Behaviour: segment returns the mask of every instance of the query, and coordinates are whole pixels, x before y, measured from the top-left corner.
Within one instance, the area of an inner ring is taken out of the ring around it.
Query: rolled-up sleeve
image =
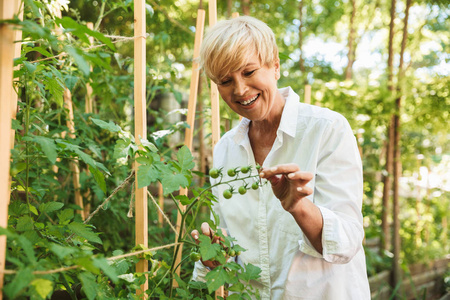
[[[313,202],[317,205],[321,212],[323,220],[322,242],[323,250],[322,255],[315,250],[305,236],[300,242],[300,251],[315,257],[319,257],[330,263],[348,263],[361,248],[364,235],[361,210],[362,206],[363,188],[362,165],[360,156],[354,135],[346,119],[341,116],[325,127],[321,139],[314,188]]]

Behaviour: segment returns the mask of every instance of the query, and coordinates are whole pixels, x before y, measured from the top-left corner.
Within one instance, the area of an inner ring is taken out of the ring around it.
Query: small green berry
[[[226,199],[230,199],[232,196],[232,191],[227,189],[227,191],[226,189],[223,193],[223,197]]]
[[[239,194],[243,195],[246,194],[247,190],[245,186],[240,186],[238,190]]]
[[[212,168],[209,172],[209,176],[212,178],[218,178],[220,173],[220,171],[216,168]]]
[[[245,167],[241,167],[240,171],[244,174],[248,173],[250,171],[250,167],[248,166],[243,166]]]
[[[236,170],[234,169],[229,169],[227,172],[227,173],[230,177],[234,177],[236,174]]]
[[[257,190],[259,188],[259,184],[256,182],[255,181],[252,185],[252,189],[255,190]]]

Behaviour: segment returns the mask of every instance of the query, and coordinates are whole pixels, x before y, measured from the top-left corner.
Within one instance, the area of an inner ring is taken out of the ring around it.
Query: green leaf
[[[221,246],[218,244],[211,244],[211,239],[208,237],[204,235],[200,235],[199,238],[200,243],[199,244],[199,251],[203,260],[209,260],[212,258],[216,257],[216,256],[221,250]]]
[[[16,230],[21,231],[33,230],[33,219],[29,217],[31,216],[26,215],[18,218],[16,228]]]
[[[12,129],[15,130],[23,130],[23,126],[22,126],[20,121],[15,119],[12,119]]]
[[[157,181],[160,175],[160,173],[154,166],[150,165],[140,165],[138,168],[137,176],[138,188],[141,188],[149,185],[152,183]]]
[[[182,205],[189,205],[193,200],[188,197],[184,195],[179,195],[175,197],[175,198],[179,200]]]
[[[27,238],[25,235],[20,235],[17,239],[21,246],[26,256],[29,261],[30,262],[34,264],[36,261],[36,257],[34,251],[33,244]]]
[[[222,268],[218,267],[213,270],[209,272],[208,273],[205,277],[207,281],[206,283],[208,288],[208,292],[211,293],[219,288],[226,283],[228,276],[227,272]]]
[[[164,195],[171,193],[177,190],[181,187],[187,187],[189,184],[189,182],[184,175],[180,174],[177,174],[163,173],[163,178],[162,176],[161,182],[163,186],[163,191]]]
[[[75,62],[83,73],[84,73],[85,76],[89,76],[90,72],[90,67],[89,65],[80,52],[79,54],[79,50],[74,48],[70,46],[68,46],[64,48],[66,48],[66,52],[71,56],[73,57]]]
[[[79,77],[71,75],[68,75],[64,76],[64,82],[66,86],[69,90],[73,90],[75,86],[79,80]]]
[[[182,170],[185,171],[192,169],[195,165],[194,160],[193,162],[193,157],[188,147],[187,146],[183,146],[178,152],[177,154],[177,158],[180,166],[181,166]]]
[[[53,288],[53,282],[49,280],[41,278],[39,278],[32,281],[31,284],[34,288],[37,293],[41,298],[46,299],[48,295],[52,292]]]
[[[261,269],[258,267],[251,264],[245,264],[244,269],[246,270],[237,276],[239,276],[239,279],[246,281],[255,280],[259,278],[260,277]]]
[[[70,247],[66,247],[53,243],[52,243],[49,248],[54,254],[58,256],[58,258],[62,260],[63,259],[67,256],[77,252],[77,248]]]
[[[94,178],[94,179],[101,190],[105,193],[106,193],[106,185],[105,178],[102,172],[99,170],[90,166],[89,165],[89,169],[92,174],[93,174]]]
[[[137,162],[142,165],[146,165],[150,166],[153,162],[153,157],[149,156],[149,157],[144,156],[140,156],[136,158],[136,162]]]
[[[126,157],[129,155],[129,151],[131,147],[131,142],[129,142],[122,140],[118,140],[114,148],[114,152],[113,157],[115,159]]]
[[[93,232],[91,228],[81,223],[73,222],[68,225],[68,228],[76,234],[88,240],[89,241],[101,244],[103,243],[96,233]]]
[[[108,260],[104,258],[93,258],[93,262],[95,266],[99,268],[115,283],[117,283],[118,279],[117,274],[114,268],[110,265]]]
[[[38,211],[37,211],[36,207],[30,204],[27,206],[29,207],[29,211],[32,213],[37,216],[38,215]]]
[[[142,145],[143,146],[149,150],[149,151],[153,152],[157,152],[158,150],[156,146],[152,143],[147,140],[148,139],[141,139],[140,141]]]
[[[59,107],[63,107],[63,99],[64,87],[58,81],[58,80],[52,77],[50,77],[44,82],[45,86],[45,89],[49,91],[50,95],[52,95]]]
[[[92,274],[87,272],[83,272],[78,275],[78,277],[80,280],[82,284],[82,289],[85,293],[88,299],[91,300],[95,299],[96,297],[98,285],[96,281],[96,277]]]
[[[39,209],[40,212],[43,213],[47,213],[59,210],[64,206],[64,203],[58,202],[46,202],[48,203],[44,203],[40,204]]]
[[[18,271],[18,272],[12,281],[4,287],[3,291],[7,297],[5,298],[10,299],[15,299],[22,290],[28,286],[33,279],[34,277],[32,273],[32,270],[28,268],[24,269],[22,269]]]
[[[24,63],[24,65],[28,71],[30,73],[31,73],[35,72],[37,67],[36,66],[36,65],[27,61],[22,62]]]
[[[108,123],[102,120],[93,118],[90,118],[92,122],[101,128],[109,131],[114,133],[122,130],[120,126],[116,125],[114,122],[110,121]]]
[[[55,164],[57,156],[56,147],[56,145],[53,139],[41,136],[34,136],[33,135],[32,140],[40,145],[42,150],[46,156],[49,161],[53,164]]]
[[[74,216],[74,211],[71,209],[66,209],[58,213],[57,214],[59,221],[60,224],[63,225],[67,224]]]

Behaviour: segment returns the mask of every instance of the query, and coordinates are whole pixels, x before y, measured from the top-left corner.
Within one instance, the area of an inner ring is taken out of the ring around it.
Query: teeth
[[[258,97],[260,95],[256,95],[256,96],[248,100],[241,102],[242,105],[248,105],[255,101]]]

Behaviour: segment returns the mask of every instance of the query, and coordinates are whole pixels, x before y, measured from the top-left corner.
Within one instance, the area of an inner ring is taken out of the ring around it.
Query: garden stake
[[[199,65],[197,60],[199,56],[201,43],[203,36],[205,16],[205,11],[200,8],[197,12],[197,17],[195,37],[191,80],[190,85],[190,92],[188,104],[187,122],[188,126],[185,131],[185,144],[192,152],[193,137],[195,121],[195,111],[197,99],[197,95],[199,80],[199,73],[200,75]],[[177,265],[181,262],[182,250],[182,244],[175,248],[175,265]],[[182,218],[182,213],[177,213],[177,220],[176,229],[181,228]],[[187,189],[183,187],[180,191],[180,195],[187,195]],[[177,287],[178,283],[173,278],[173,286]],[[181,235],[177,237],[176,242],[178,243],[181,238]],[[185,208],[183,205],[179,205],[184,213]],[[178,267],[176,270],[177,275],[181,274]]]
[[[92,97],[93,90],[89,82],[87,82],[86,85],[85,106],[85,112],[90,115],[93,111],[93,95]],[[87,216],[90,214],[91,202],[91,198],[92,198],[90,189],[89,186],[83,196],[86,200],[86,204],[84,207],[84,215]],[[89,29],[93,30],[93,22],[89,22],[86,24]],[[90,45],[94,45],[94,38],[90,35],[89,38]],[[86,174],[89,175],[90,173],[88,166],[85,170]],[[93,70],[92,64],[90,68],[91,73]]]
[[[77,211],[81,216],[82,220],[85,220],[85,214],[82,195],[81,196],[80,174],[79,163],[77,159],[70,161],[70,167],[72,174],[72,180],[74,188],[75,200],[75,204],[79,206],[82,209]],[[67,118],[66,123],[69,130],[68,136],[72,139],[76,139],[75,132],[74,119],[72,98],[71,91],[67,88],[65,88],[64,93],[64,106],[67,111]]]
[[[137,36],[134,41],[134,103],[135,125],[135,137],[137,146],[141,144],[140,139],[147,139],[146,97],[146,40],[145,36],[146,28],[146,15],[145,0],[134,0],[134,36]],[[135,239],[136,245],[143,245],[146,249],[148,246],[148,215],[147,192],[147,187],[139,188],[138,179],[136,175],[135,194]],[[142,258],[136,265],[136,272],[145,274],[148,270],[148,261]],[[137,291],[137,295],[145,295],[148,288],[148,276],[146,275],[145,283],[141,285],[141,289]],[[134,162],[134,167],[136,174],[139,166],[138,162]]]
[[[211,102],[211,109],[212,143],[212,149],[214,150],[215,145],[217,144],[220,138],[220,122],[219,97],[217,85],[211,80],[211,88],[210,92]],[[214,26],[217,22],[217,4],[216,0],[209,0],[209,24],[210,28]],[[224,297],[225,295],[224,286],[220,286],[215,293],[215,299],[219,299],[219,297]],[[214,153],[214,151],[211,152]]]
[[[219,100],[219,96],[217,86],[211,79],[210,87],[211,86],[210,92],[211,104],[211,115],[212,137],[212,150],[215,146],[220,138],[220,121]],[[209,24],[210,28],[216,24],[217,20],[217,7],[216,0],[209,0]]]
[[[311,85],[305,85],[305,86],[304,103],[309,104],[311,104]]]
[[[14,32],[11,26],[3,22],[0,26],[0,93],[2,96],[0,103],[0,140],[8,146],[0,148],[0,227],[6,228],[8,224],[8,207],[10,196],[10,190],[9,177],[10,163],[11,127],[11,118],[13,91],[12,83],[13,77],[14,39]],[[0,20],[13,19],[14,11],[18,6],[17,1],[5,0],[0,0]],[[0,236],[0,290],[3,291],[3,286],[6,252],[6,235]],[[3,292],[0,292],[0,300],[3,299]]]

